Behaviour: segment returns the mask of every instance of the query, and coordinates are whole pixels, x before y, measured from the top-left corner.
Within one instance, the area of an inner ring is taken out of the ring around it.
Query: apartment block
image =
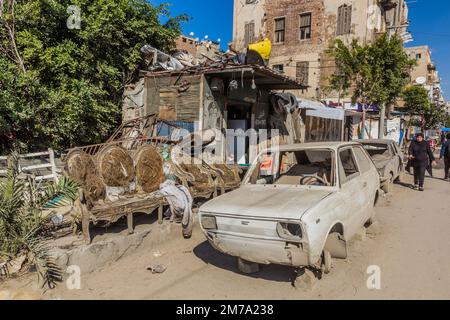
[[[306,91],[297,93],[301,97],[320,99],[331,98],[339,100],[338,93],[326,91],[328,77],[335,71],[335,62],[325,53],[338,37],[346,43],[350,43],[355,38],[364,43],[372,42],[378,35],[388,32],[401,34],[406,31],[408,10],[405,0],[269,0],[234,0],[234,39],[233,43],[237,49],[242,50],[253,40],[268,37],[272,42],[273,47],[270,66],[274,69],[288,76],[295,78],[309,87]]]

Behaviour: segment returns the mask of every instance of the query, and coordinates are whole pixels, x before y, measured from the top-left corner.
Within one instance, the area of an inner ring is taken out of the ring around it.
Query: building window
[[[279,19],[275,19],[275,43],[283,43],[285,40],[285,18],[277,18]]]
[[[312,18],[312,14],[310,13],[302,13],[304,14],[300,14],[300,40],[304,40],[311,39],[311,34]]]
[[[249,4],[253,4],[257,1],[255,0],[246,0],[246,2],[244,3]]]
[[[245,24],[244,43],[245,46],[248,46],[249,44],[254,42],[255,32],[255,26],[254,22],[250,22]]]
[[[337,30],[337,35],[351,34],[352,11],[352,6],[344,5],[343,5],[338,8]]]
[[[277,65],[273,65],[273,69],[278,72],[280,73],[284,73],[284,65],[282,64],[275,64]]]
[[[297,62],[296,67],[296,77],[297,81],[304,85],[308,85],[309,71],[309,62]]]
[[[417,54],[416,55],[416,60],[420,60],[422,57],[423,56],[419,53]]]

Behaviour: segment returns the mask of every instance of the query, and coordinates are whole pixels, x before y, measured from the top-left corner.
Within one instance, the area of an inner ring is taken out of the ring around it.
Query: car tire
[[[260,270],[260,265],[256,263],[250,262],[240,258],[238,258],[238,270],[244,274],[254,274],[259,272]]]
[[[395,183],[400,184],[404,181],[404,174],[403,170],[400,170],[397,178],[395,179]]]
[[[328,274],[331,272],[332,264],[332,257],[330,252],[326,250],[324,250],[322,254],[321,265],[321,270],[324,274]]]

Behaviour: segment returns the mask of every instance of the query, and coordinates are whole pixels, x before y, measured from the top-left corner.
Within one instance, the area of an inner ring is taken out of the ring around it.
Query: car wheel
[[[240,258],[238,258],[238,270],[245,274],[254,274],[259,272],[260,270],[260,265],[256,263],[250,262]]]
[[[322,256],[321,269],[323,273],[328,274],[331,272],[332,264],[332,257],[330,252],[326,250],[324,250],[322,254]]]
[[[400,169],[399,167],[398,176],[395,181],[395,183],[400,184],[403,182],[404,178],[404,173],[401,167]]]

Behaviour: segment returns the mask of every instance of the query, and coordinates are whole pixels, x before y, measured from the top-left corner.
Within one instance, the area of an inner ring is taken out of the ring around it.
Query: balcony
[[[379,3],[382,8],[386,11],[392,10],[393,9],[397,7],[398,3],[394,0],[380,0]]]

